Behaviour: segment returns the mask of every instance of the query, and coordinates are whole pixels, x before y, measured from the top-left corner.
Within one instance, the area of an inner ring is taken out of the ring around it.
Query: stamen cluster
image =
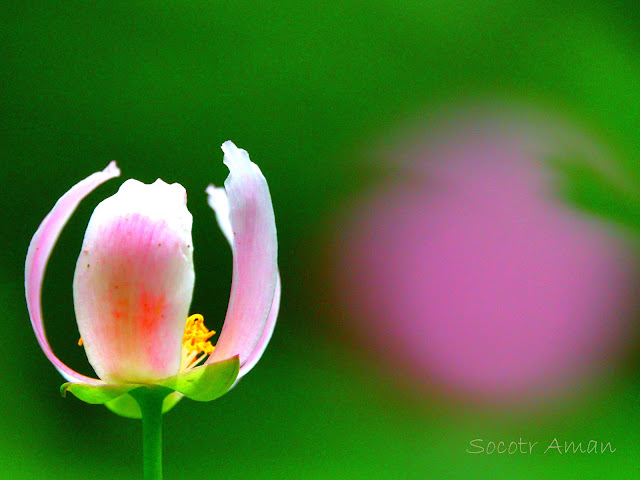
[[[200,364],[209,355],[213,353],[214,347],[209,340],[216,332],[208,329],[204,324],[204,317],[200,314],[195,314],[188,317],[186,322],[182,345],[182,357],[180,371],[188,370]]]

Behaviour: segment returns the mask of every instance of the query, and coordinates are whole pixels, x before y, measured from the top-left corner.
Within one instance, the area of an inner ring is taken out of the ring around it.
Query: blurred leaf
[[[583,157],[577,156],[550,159],[550,164],[559,175],[562,194],[571,202],[578,207],[586,211],[614,221],[635,231],[640,233],[640,188],[635,186],[628,178],[614,178],[613,175],[609,175]]]

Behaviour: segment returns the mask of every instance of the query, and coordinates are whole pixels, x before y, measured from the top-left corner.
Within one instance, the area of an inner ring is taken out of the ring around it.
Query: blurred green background
[[[4,317],[1,342],[0,478],[14,479],[141,478],[140,424],[57,393],[62,380],[40,351],[30,327],[23,294],[24,257],[32,233],[61,194],[78,181],[116,159],[125,179],[177,181],[186,187],[193,216],[197,283],[192,311],[203,313],[210,326],[219,331],[228,299],[232,259],[203,195],[208,182],[221,184],[226,176],[219,145],[228,138],[249,152],[269,181],[278,223],[283,299],[279,322],[272,343],[257,368],[232,392],[210,405],[184,401],[165,417],[165,478],[436,479],[494,479],[635,478],[640,464],[639,362],[630,354],[627,365],[582,396],[534,413],[515,409],[499,413],[489,407],[420,394],[376,363],[351,330],[344,329],[328,294],[322,253],[329,249],[337,209],[380,174],[367,167],[366,148],[406,119],[469,96],[504,95],[558,109],[588,126],[617,151],[626,175],[640,177],[637,148],[640,143],[640,18],[634,2],[569,2],[436,0],[428,2],[375,0],[367,2],[219,1],[39,2],[7,1],[0,5],[0,84],[1,228],[0,301]],[[87,374],[92,372],[77,342],[71,283],[84,229],[94,206],[120,186],[115,180],[97,190],[82,204],[61,236],[46,273],[43,302],[48,335],[56,353],[71,366]],[[605,439],[618,447],[614,455],[479,456],[464,453],[470,439],[481,438],[500,440]],[[604,216],[615,210],[615,203],[600,202]]]

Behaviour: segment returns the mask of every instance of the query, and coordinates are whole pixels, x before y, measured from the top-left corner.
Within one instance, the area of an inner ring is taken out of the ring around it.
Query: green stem
[[[143,437],[143,454],[144,480],[162,480],[162,407],[164,398],[172,391],[163,387],[140,387],[128,393],[135,399],[140,407],[142,415]]]

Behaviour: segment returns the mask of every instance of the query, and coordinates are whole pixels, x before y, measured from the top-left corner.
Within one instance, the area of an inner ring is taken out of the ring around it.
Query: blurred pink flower
[[[553,179],[540,161],[552,153],[580,150],[603,161],[608,157],[585,138],[554,119],[517,110],[510,116],[478,111],[471,115],[457,113],[451,122],[442,122],[441,129],[422,128],[417,138],[403,139],[402,146],[384,154],[392,160],[394,176],[352,206],[340,227],[336,285],[358,335],[376,350],[375,358],[383,358],[415,384],[497,399],[532,393],[548,396],[580,383],[592,372],[608,365],[630,336],[627,319],[633,307],[635,264],[628,245],[602,222],[597,222],[563,204],[549,192]]]
[[[41,309],[41,290],[46,265],[60,232],[81,200],[100,184],[119,175],[119,170],[113,162],[103,171],[92,174],[61,197],[35,233],[28,250],[25,272],[26,299],[34,332],[45,355],[68,382],[98,386],[130,384],[159,384],[164,379],[237,356],[240,367],[237,379],[241,378],[257,363],[272,335],[279,309],[280,281],[277,266],[277,242],[274,215],[268,186],[259,168],[250,161],[248,154],[229,141],[223,144],[224,160],[230,171],[224,188],[208,187],[207,192],[219,224],[233,251],[233,275],[230,301],[222,331],[215,349],[209,342],[211,335],[199,315],[191,316],[186,323],[194,285],[191,232],[192,218],[186,206],[186,192],[180,184],[169,185],[160,180],[148,185],[128,179],[116,194],[100,203],[92,214],[77,263],[73,284],[75,310],[82,343],[99,380],[82,375],[61,362],[53,352],[46,338]]]

